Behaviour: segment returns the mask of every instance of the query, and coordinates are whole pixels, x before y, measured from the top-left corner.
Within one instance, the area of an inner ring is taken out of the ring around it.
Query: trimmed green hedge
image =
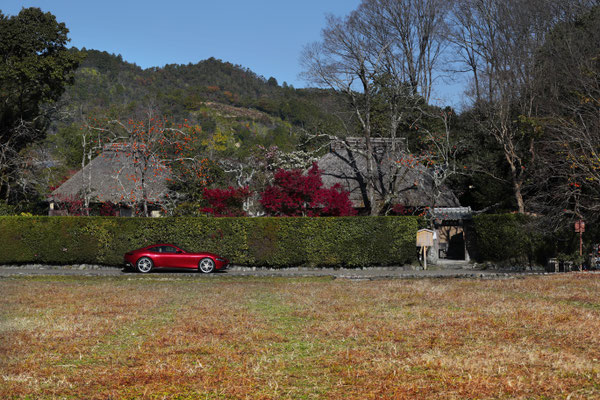
[[[526,262],[530,264],[543,263],[549,243],[541,232],[535,230],[532,217],[519,214],[484,214],[473,217],[476,239],[477,257],[479,261],[488,261],[513,263],[522,263]]]
[[[343,217],[321,218],[155,218],[79,217],[0,217],[0,264],[42,263],[63,264],[94,263],[108,265],[121,265],[125,252],[158,242],[172,243],[190,251],[209,251],[228,257],[233,263],[242,265],[279,267],[305,265],[314,266],[350,266],[405,264],[416,260],[415,239],[419,224],[418,217]]]

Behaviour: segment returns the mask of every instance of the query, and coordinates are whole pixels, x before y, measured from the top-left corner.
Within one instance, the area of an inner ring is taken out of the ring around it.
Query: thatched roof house
[[[90,203],[102,203],[109,202],[120,205],[124,208],[130,208],[144,199],[150,203],[160,203],[168,192],[167,183],[169,172],[160,162],[151,157],[146,161],[131,151],[127,144],[110,144],[103,147],[103,152],[59,187],[52,192],[48,199],[52,212],[54,203],[85,196],[89,198]]]
[[[376,192],[378,199],[382,203],[389,199],[391,193],[397,194],[391,199],[392,203],[415,208],[431,206],[434,189],[432,174],[420,165],[413,164],[412,167],[398,162],[403,157],[407,156],[404,150],[403,141],[399,139],[393,146],[390,139],[378,138],[372,140],[373,152],[376,159],[378,178],[376,186]],[[367,201],[366,183],[364,179],[364,173],[367,169],[366,146],[363,138],[348,138],[342,141],[332,142],[330,152],[318,160],[318,167],[322,172],[323,186],[330,187],[336,184],[341,184],[342,188],[350,193],[350,199],[356,208],[364,208]],[[435,207],[455,207],[460,205],[457,198],[449,188],[442,186],[440,195],[435,202]]]

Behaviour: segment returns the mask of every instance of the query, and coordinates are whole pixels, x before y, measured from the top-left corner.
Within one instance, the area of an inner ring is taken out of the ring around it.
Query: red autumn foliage
[[[401,204],[394,204],[390,210],[389,214],[392,215],[402,216],[403,215],[413,215],[415,211],[413,207],[407,207]]]
[[[318,191],[316,197],[316,207],[319,207],[318,212],[318,216],[351,216],[356,215],[356,211],[352,206],[352,204],[349,199],[349,193],[343,190],[340,184],[336,184],[330,188],[325,189],[323,188]]]
[[[268,214],[278,216],[344,216],[355,215],[356,211],[349,200],[349,193],[344,191],[339,184],[329,188],[322,188],[323,184],[320,170],[315,162],[306,175],[300,170],[292,170],[288,171],[281,169],[275,173],[273,185],[266,188],[261,195],[260,202]]]
[[[56,200],[55,206],[60,210],[66,210],[69,216],[85,216],[89,214],[90,209],[85,207],[84,199],[80,196],[59,196]]]
[[[220,217],[231,217],[246,216],[246,213],[243,208],[243,204],[250,196],[252,192],[246,187],[237,189],[230,186],[228,189],[221,189],[217,188],[213,189],[204,188],[203,197],[208,203],[210,207],[204,207],[199,211],[212,214],[215,216]]]
[[[105,202],[101,204],[99,211],[100,216],[117,216],[119,212],[119,206],[109,201],[110,202]]]

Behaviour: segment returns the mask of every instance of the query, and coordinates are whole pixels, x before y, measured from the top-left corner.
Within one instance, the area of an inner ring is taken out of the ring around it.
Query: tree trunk
[[[515,182],[514,188],[515,196],[516,202],[517,200],[518,211],[521,215],[525,213],[525,209],[521,188],[521,184]]]
[[[365,136],[365,140],[367,149],[367,193],[370,205],[370,215],[375,216],[379,215],[379,208],[376,201],[375,182],[375,173],[373,152],[371,140],[370,132]]]
[[[522,194],[522,183],[523,183],[521,179],[519,179],[517,168],[513,160],[510,159],[508,154],[505,154],[511,170],[511,176],[513,185],[513,189],[515,200],[516,200],[518,213],[523,214],[525,213],[525,209],[524,202]]]

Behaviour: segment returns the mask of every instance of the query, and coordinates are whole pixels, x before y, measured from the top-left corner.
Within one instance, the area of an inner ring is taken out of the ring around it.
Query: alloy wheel
[[[203,273],[210,273],[214,270],[215,266],[215,264],[213,260],[209,258],[203,258],[199,263],[199,270]]]
[[[146,257],[144,257],[137,261],[137,268],[139,272],[143,273],[147,273],[151,271],[153,266],[152,260]]]

